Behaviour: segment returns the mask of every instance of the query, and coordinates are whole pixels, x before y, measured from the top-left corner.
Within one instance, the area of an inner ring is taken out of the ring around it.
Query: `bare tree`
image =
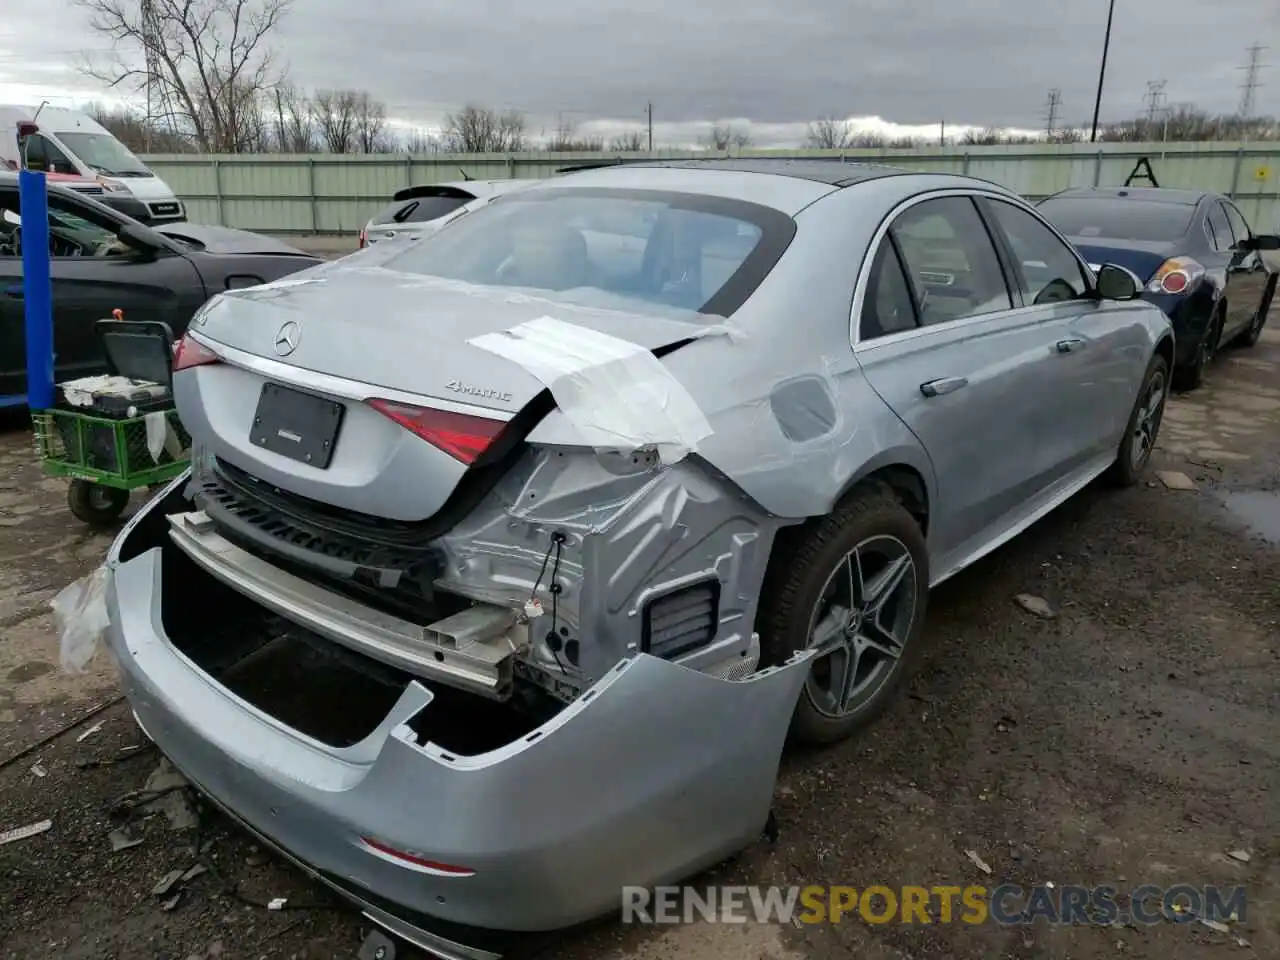
[[[126,88],[136,93],[148,88],[171,129],[189,133],[200,150],[208,152],[236,152],[261,145],[263,93],[280,79],[267,39],[290,7],[291,0],[151,0],[148,6],[125,0],[71,0],[88,15],[90,29],[109,40],[112,53],[102,60],[85,60],[84,72],[113,88]],[[151,9],[150,23],[144,22],[143,7]]]
[[[732,148],[741,149],[751,146],[753,140],[747,132],[734,129],[731,124],[721,124],[717,123],[712,125],[710,132],[703,140],[703,145],[712,150],[723,152]]]
[[[443,141],[446,151],[457,153],[491,153],[516,152],[524,149],[526,144],[524,116],[515,110],[500,114],[495,111],[472,104],[467,104],[455,114],[447,115],[444,122]]]
[[[830,117],[824,117],[808,125],[806,140],[808,146],[817,149],[848,149],[851,145],[852,128],[848,121],[840,120]]]
[[[383,103],[374,99],[366,92],[359,92],[355,97],[356,140],[363,153],[387,152],[389,144],[386,134],[386,109]]]
[[[438,137],[423,130],[415,128],[407,133],[402,140],[402,146],[406,153],[415,154],[437,153],[441,151],[441,143]]]
[[[84,111],[130,149],[138,153],[148,149],[158,153],[176,153],[189,152],[192,148],[190,140],[182,135],[158,128],[153,122],[149,131],[147,118],[126,108],[119,107],[109,108],[99,103],[93,103]]]
[[[600,152],[604,150],[605,142],[603,136],[579,136],[576,125],[562,118],[558,121],[554,132],[545,144],[545,149],[550,152]]]
[[[638,130],[634,130],[614,137],[610,142],[608,150],[618,152],[641,152],[647,150],[647,144],[645,134]]]
[[[359,95],[354,91],[317,90],[311,100],[311,114],[321,146],[329,152],[336,154],[345,154],[354,152],[357,142]]]
[[[300,90],[287,83],[276,86],[273,106],[276,116],[277,133],[276,138],[278,151],[288,153],[308,153],[317,152],[318,146],[312,105],[309,98]]]

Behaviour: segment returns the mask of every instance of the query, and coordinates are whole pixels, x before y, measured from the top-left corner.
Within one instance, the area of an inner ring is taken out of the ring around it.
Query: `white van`
[[[147,213],[146,219],[154,223],[185,221],[185,208],[167,184],[153,173],[126,147],[101,125],[82,112],[45,105],[40,108],[0,105],[0,166],[22,166],[55,174],[76,175],[95,181],[103,188],[105,197],[130,198],[139,202]]]

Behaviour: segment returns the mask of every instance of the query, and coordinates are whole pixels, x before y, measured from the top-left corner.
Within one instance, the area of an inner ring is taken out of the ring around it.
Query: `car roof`
[[[1113,199],[1129,199],[1146,202],[1163,203],[1190,206],[1196,206],[1207,194],[1203,191],[1149,187],[1102,186],[1071,188],[1057,193],[1051,198],[1082,198],[1089,197]]]
[[[711,157],[664,160],[646,160],[606,162],[566,168],[564,172],[618,166],[626,166],[633,169],[657,168],[690,170],[703,169],[745,173],[754,173],[802,179],[839,187],[848,186],[858,182],[890,176],[919,173],[892,166],[850,161],[838,158],[826,159],[794,159],[759,157],[731,158]]]

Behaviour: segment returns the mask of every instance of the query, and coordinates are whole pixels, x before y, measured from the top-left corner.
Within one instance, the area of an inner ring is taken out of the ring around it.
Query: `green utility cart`
[[[120,518],[133,490],[158,488],[186,469],[191,442],[173,406],[171,365],[173,337],[169,326],[157,321],[100,320],[94,327],[107,358],[109,374],[64,382],[56,385],[54,406],[33,413],[36,451],[46,475],[69,478],[68,505],[75,517],[92,526],[109,526]]]

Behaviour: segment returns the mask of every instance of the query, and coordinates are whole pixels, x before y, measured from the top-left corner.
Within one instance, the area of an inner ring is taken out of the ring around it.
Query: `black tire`
[[[1185,392],[1193,391],[1203,385],[1206,372],[1217,354],[1217,346],[1222,334],[1223,313],[1219,311],[1215,315],[1208,331],[1198,346],[1193,359],[1189,364],[1175,369],[1174,374],[1174,384],[1178,390]]]
[[[129,492],[121,489],[77,479],[70,482],[68,489],[68,507],[75,517],[88,525],[96,527],[107,527],[113,525],[120,517],[129,502]]]
[[[1169,380],[1168,365],[1164,357],[1156,354],[1149,365],[1127,422],[1124,435],[1118,449],[1116,458],[1108,472],[1108,479],[1114,486],[1127,487],[1137,482],[1146,468],[1157,440],[1168,396]],[[1153,410],[1152,401],[1157,401]]]
[[[875,487],[853,493],[833,514],[790,532],[775,552],[763,590],[758,621],[764,665],[780,664],[810,645],[811,626],[821,611],[820,605],[841,570],[853,570],[844,563],[855,548],[868,543],[886,547],[895,542],[912,564],[900,577],[895,612],[905,609],[905,600],[910,593],[911,619],[897,630],[903,637],[898,657],[881,659],[882,668],[868,660],[873,675],[868,677],[868,686],[844,714],[825,712],[817,705],[816,693],[824,668],[829,675],[837,669],[838,650],[814,662],[792,719],[789,738],[802,743],[823,744],[841,741],[873,720],[886,706],[900,682],[918,660],[926,612],[929,579],[927,547],[919,524],[886,487]],[[866,611],[853,612],[859,598],[851,598],[847,631],[855,631],[854,618],[861,628],[880,631],[878,614],[863,622]],[[872,566],[865,580],[875,583],[877,569]],[[861,657],[852,655],[855,676],[861,666]],[[857,637],[845,636],[844,641],[852,645]]]
[[[1233,345],[1238,347],[1249,348],[1257,344],[1267,321],[1272,298],[1270,292],[1256,313],[1250,326],[1240,333],[1233,341]]]

